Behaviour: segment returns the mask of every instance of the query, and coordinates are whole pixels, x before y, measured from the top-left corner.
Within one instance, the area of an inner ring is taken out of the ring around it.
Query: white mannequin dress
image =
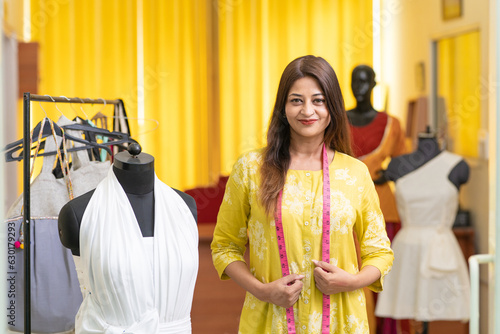
[[[462,159],[460,156],[444,151],[416,170],[411,172],[396,180],[396,187],[395,191],[398,210],[402,225],[392,244],[395,257],[392,270],[386,277],[383,291],[379,294],[375,312],[377,316],[398,319],[414,319],[420,321],[449,320],[469,320],[469,279],[467,265],[459,245],[452,231],[452,227],[458,208],[458,188],[447,179],[450,172]]]
[[[76,333],[101,333],[112,334],[123,333],[146,334],[166,333],[173,334],[191,334],[191,322],[190,315],[194,289],[198,268],[198,237],[196,223],[189,208],[178,194],[155,176],[154,194],[155,198],[155,223],[154,238],[143,238],[132,208],[124,191],[110,167],[108,175],[97,187],[83,215],[80,231],[80,258],[75,261],[84,297],[83,302],[76,317]]]

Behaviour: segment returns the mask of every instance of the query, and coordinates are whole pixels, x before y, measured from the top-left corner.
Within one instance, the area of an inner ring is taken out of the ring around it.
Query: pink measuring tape
[[[323,146],[323,160],[322,164],[323,170],[323,222],[322,245],[322,261],[330,263],[330,183],[328,157],[325,143]],[[276,213],[275,214],[275,222],[282,273],[283,277],[290,275],[285,243],[282,222],[282,195],[283,191],[281,190],[278,196]],[[323,295],[322,326],[322,333],[324,334],[329,333],[330,317],[330,295]],[[293,307],[293,306],[286,309],[286,313],[288,334],[296,334]]]

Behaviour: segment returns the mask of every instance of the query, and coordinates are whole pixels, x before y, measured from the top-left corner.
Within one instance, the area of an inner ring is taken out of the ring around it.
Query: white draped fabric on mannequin
[[[97,187],[87,207],[82,219],[80,234],[80,258],[77,264],[84,293],[84,299],[76,318],[76,333],[133,333],[137,334],[172,333],[180,334],[191,333],[191,322],[190,315],[198,266],[198,237],[196,223],[187,205],[175,191],[155,177],[154,193],[155,199],[155,229],[153,238],[143,238],[132,208],[123,189],[110,168],[108,175]]]

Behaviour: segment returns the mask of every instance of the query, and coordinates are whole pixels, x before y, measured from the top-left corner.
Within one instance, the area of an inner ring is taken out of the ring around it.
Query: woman
[[[350,156],[349,134],[342,94],[334,70],[323,58],[306,56],[294,60],[286,67],[280,81],[275,105],[268,132],[268,145],[264,149],[252,151],[241,156],[235,164],[227,184],[224,199],[220,209],[211,247],[214,264],[222,280],[231,278],[247,291],[239,326],[239,333],[368,333],[368,325],[363,287],[368,286],[375,291],[381,291],[383,279],[392,266],[393,254],[386,233],[377,195],[366,166]],[[356,234],[360,245],[362,265],[359,271],[353,230]],[[247,242],[249,246],[250,264],[246,265],[244,258]]]

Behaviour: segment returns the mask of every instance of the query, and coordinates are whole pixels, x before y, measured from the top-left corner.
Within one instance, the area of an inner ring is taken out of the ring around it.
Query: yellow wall
[[[437,59],[437,94],[445,100],[447,149],[466,157],[479,158],[479,140],[481,124],[481,99],[477,91],[480,86],[480,35],[478,31],[473,31],[451,37],[441,39],[436,43]]]
[[[492,139],[496,130],[489,117],[495,111],[490,111],[492,101],[494,97],[492,81],[490,45],[490,15],[493,11],[491,1],[462,0],[463,12],[461,17],[445,21],[442,17],[442,1],[428,0],[380,0],[383,17],[381,21],[381,77],[389,89],[388,101],[389,111],[399,117],[405,125],[408,101],[422,95],[429,96],[432,82],[431,44],[437,40],[472,31],[479,31],[479,86],[473,88],[480,99],[480,116],[479,133],[483,135],[477,139],[478,158],[465,158],[470,167],[469,181],[460,191],[460,202],[462,209],[470,210],[472,224],[475,229],[476,249],[478,253],[490,253],[489,223],[494,215],[495,207],[488,204],[493,202],[494,187],[490,176],[490,170],[494,170],[494,161],[488,156],[492,151],[495,140],[488,140],[488,132]],[[488,310],[492,316],[493,309],[488,308],[488,285],[483,283],[481,287],[481,333],[488,333]],[[416,66],[422,62],[425,67],[425,88],[422,94],[417,87]],[[484,283],[488,277],[487,267],[483,266],[481,274]]]

